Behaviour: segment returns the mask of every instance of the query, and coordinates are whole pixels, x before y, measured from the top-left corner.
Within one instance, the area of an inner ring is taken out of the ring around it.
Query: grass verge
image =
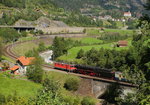
[[[39,88],[40,89],[42,86],[39,84],[37,84],[33,82],[25,80],[15,79],[9,78],[2,74],[0,74],[0,84],[1,82],[0,88],[0,92],[1,94],[6,96],[11,95],[15,93],[17,93],[18,96],[28,97],[32,97],[35,96]]]

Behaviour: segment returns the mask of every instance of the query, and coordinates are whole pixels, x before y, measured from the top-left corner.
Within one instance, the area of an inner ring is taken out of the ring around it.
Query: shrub
[[[25,31],[24,30],[21,34],[22,37],[27,37],[27,32]]]
[[[81,48],[77,54],[77,57],[75,58],[79,59],[83,57],[84,57],[84,50],[82,49]]]
[[[80,83],[79,79],[71,77],[72,78],[68,78],[65,83],[64,86],[67,90],[72,91],[76,91],[77,90],[79,86],[79,81]]]
[[[41,52],[46,50],[46,48],[45,43],[41,42],[40,42],[38,47],[38,51]]]
[[[63,96],[65,102],[69,104],[67,105],[81,105],[81,98],[76,96]]]
[[[81,105],[95,105],[96,104],[95,100],[90,97],[84,97],[82,101],[81,100]]]

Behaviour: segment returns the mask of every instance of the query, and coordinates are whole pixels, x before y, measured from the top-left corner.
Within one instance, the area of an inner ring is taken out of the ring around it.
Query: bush
[[[64,86],[67,90],[72,91],[76,91],[78,89],[79,85],[79,79],[75,78],[68,78],[65,83]]]
[[[27,37],[27,32],[25,31],[24,30],[21,34],[22,37]]]
[[[67,105],[81,105],[81,98],[76,96],[63,96],[65,102],[69,104]]]
[[[84,97],[82,101],[81,100],[81,105],[95,105],[96,104],[95,100],[90,97]]]
[[[41,42],[40,42],[38,47],[38,51],[41,52],[46,50],[46,48],[45,43]]]
[[[81,48],[77,54],[77,57],[75,58],[79,59],[83,57],[84,57],[84,50],[82,49]]]

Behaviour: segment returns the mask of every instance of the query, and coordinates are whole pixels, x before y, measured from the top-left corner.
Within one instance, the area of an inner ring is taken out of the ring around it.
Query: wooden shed
[[[120,41],[118,41],[117,46],[120,47],[124,47],[128,46],[128,41],[122,40]]]

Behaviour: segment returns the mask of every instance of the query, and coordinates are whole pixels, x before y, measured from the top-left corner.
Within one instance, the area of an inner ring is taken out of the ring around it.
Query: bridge
[[[80,86],[77,92],[80,94],[85,95],[94,96],[94,97],[99,99],[104,95],[106,91],[109,87],[111,84],[112,83],[109,83],[105,82],[92,79],[82,78],[82,80],[80,84]],[[122,96],[127,95],[127,93],[131,93],[135,92],[135,87],[121,86],[119,87],[122,88],[122,92],[123,92]]]
[[[31,30],[35,30],[37,28],[34,26],[12,26],[0,25],[0,28],[13,28],[19,31],[24,31]]]

